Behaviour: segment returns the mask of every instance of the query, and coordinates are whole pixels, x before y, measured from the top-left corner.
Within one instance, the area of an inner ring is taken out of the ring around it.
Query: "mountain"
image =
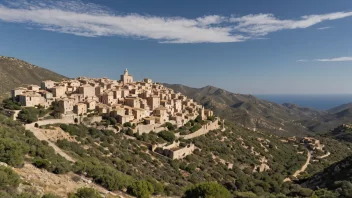
[[[321,188],[326,188],[330,190],[334,190],[340,194],[339,198],[340,197],[351,197],[352,195],[352,156],[349,156],[343,160],[332,165],[325,169],[321,172],[317,174],[310,178],[302,184],[302,186],[307,187],[314,189]]]
[[[328,132],[324,134],[322,134],[322,136],[335,139],[338,140],[352,143],[352,125],[344,124],[343,124]]]
[[[339,106],[332,108],[327,111],[332,114],[333,114],[343,111],[347,109],[351,109],[352,107],[352,103],[346,103],[348,104],[343,104]]]
[[[211,86],[207,86],[202,88],[193,88],[178,84],[163,84],[166,86],[189,97],[202,104],[207,108],[212,109],[216,115],[224,118],[229,121],[238,123],[245,127],[253,130],[260,129],[268,129],[282,135],[304,135],[309,133],[309,129],[301,125],[300,120],[314,120],[326,114],[326,112],[302,107],[292,104],[284,104],[282,105],[259,99],[252,95],[237,94],[229,92],[225,90]]]
[[[57,81],[61,80],[66,77],[51,71],[31,64],[22,60],[17,59],[12,57],[0,56],[0,77],[1,81],[0,86],[0,98],[8,97],[10,93],[10,90],[16,87],[21,86],[27,84],[35,84],[39,85],[41,81],[46,80],[52,80]]]
[[[327,110],[327,113],[321,116],[314,120],[306,120],[301,122],[301,124],[305,126],[311,130],[313,132],[317,132],[319,133],[328,131],[333,130],[337,127],[344,124],[348,124],[351,123],[352,119],[352,103],[348,103],[350,104],[344,104],[334,108]]]

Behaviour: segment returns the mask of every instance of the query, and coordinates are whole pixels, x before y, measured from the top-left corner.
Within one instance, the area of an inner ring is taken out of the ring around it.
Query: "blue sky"
[[[159,82],[176,83],[196,87],[211,85],[223,88],[236,93],[265,94],[352,94],[352,38],[352,1],[348,0],[331,1],[327,0],[298,0],[292,1],[264,0],[224,0],[220,1],[200,0],[180,0],[176,1],[154,0],[147,1],[127,0],[53,1],[27,0],[12,1],[0,0],[0,55],[11,56],[19,58],[70,77],[85,76],[118,78],[126,67],[138,80],[147,77]]]

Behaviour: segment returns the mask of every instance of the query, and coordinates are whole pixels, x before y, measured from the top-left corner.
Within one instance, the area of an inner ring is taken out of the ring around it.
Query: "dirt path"
[[[311,159],[311,153],[307,148],[307,159],[305,163],[301,168],[302,169],[297,170],[293,175],[293,177],[294,177],[298,178],[296,177],[300,175],[299,174],[305,171],[309,164]]]
[[[31,127],[26,127],[28,131],[29,129],[35,135],[37,139],[42,140],[44,140],[48,142],[49,146],[50,146],[54,149],[56,153],[60,155],[69,161],[73,162],[77,161],[63,151],[62,149],[57,146],[52,142],[51,142],[45,134],[43,134],[42,130],[39,128],[35,128],[37,127],[29,126]]]
[[[322,156],[319,156],[316,158],[321,159],[322,159],[327,157],[332,153],[328,152],[326,154]]]
[[[310,163],[311,157],[311,152],[307,149],[306,149],[308,153],[307,154],[307,159],[304,165],[292,175],[293,177],[298,178],[296,177],[300,175],[299,174],[305,171]],[[291,182],[292,180],[291,181],[290,177],[288,177],[284,179],[283,182]]]

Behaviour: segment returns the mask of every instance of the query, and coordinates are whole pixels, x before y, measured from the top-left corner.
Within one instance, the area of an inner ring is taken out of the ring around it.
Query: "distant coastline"
[[[291,103],[295,104],[299,106],[312,108],[320,110],[327,110],[332,108],[343,104],[352,103],[352,94],[347,94],[325,95],[321,94],[313,95],[315,94],[310,95],[306,94],[298,95],[300,94],[294,95],[289,95],[269,94],[259,94],[255,95],[255,96],[261,99],[262,99],[280,104],[287,103]]]

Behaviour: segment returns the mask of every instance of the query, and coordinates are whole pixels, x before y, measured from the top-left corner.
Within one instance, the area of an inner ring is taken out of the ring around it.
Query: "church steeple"
[[[128,75],[128,72],[127,67],[124,72],[124,75]]]

